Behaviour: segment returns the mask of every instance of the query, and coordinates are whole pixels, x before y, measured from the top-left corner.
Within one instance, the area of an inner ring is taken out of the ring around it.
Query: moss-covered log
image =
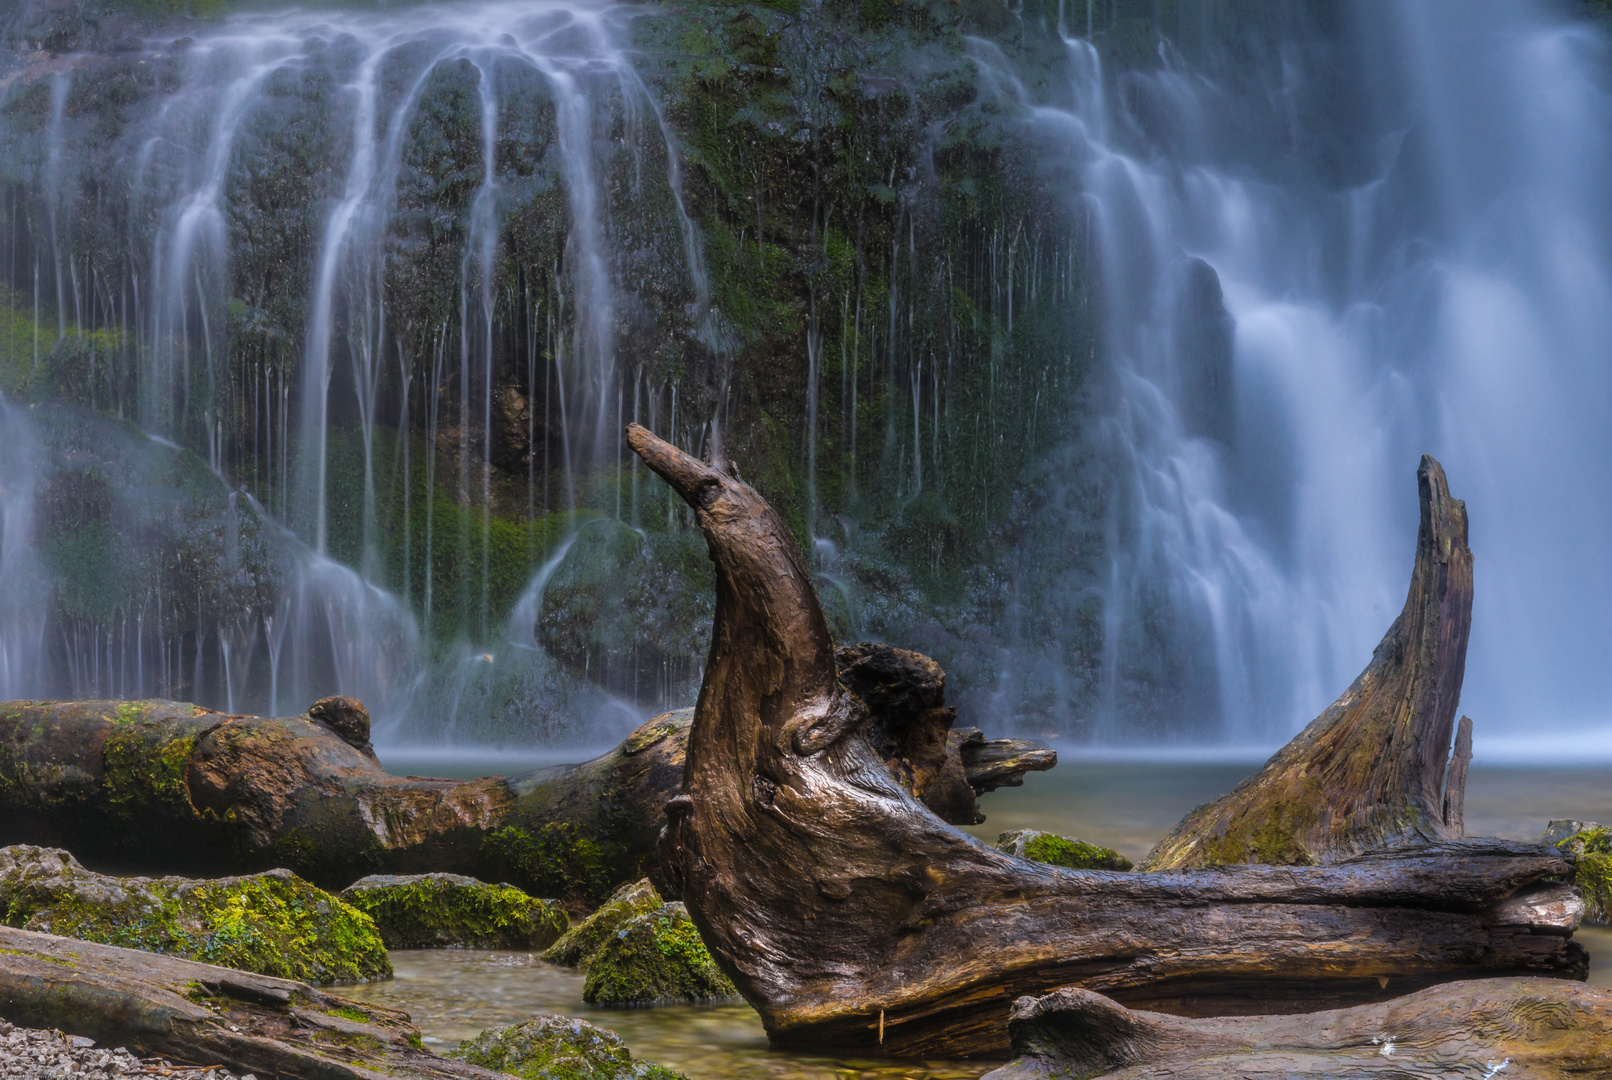
[[[980,1054],[1006,1050],[1008,1006],[1021,995],[1079,983],[1131,1004],[1193,1014],[1291,1012],[1372,1000],[1475,974],[1540,973],[1583,978],[1586,955],[1568,939],[1582,910],[1568,888],[1544,880],[1568,872],[1569,862],[1552,848],[1495,841],[1444,842],[1321,867],[1249,866],[1147,874],[1065,870],[1000,853],[941,821],[893,780],[869,734],[868,716],[837,678],[829,632],[805,563],[786,526],[759,495],[726,469],[701,462],[634,424],[627,429],[630,446],[693,508],[715,564],[717,601],[712,645],[689,741],[684,793],[668,805],[668,873],[713,953],[780,1045],[939,1055]]]
[[[651,872],[665,803],[680,791],[692,709],[665,714],[645,722],[616,748],[585,763],[467,781],[388,776],[374,758],[365,708],[351,698],[326,698],[300,717],[278,718],[229,715],[173,701],[0,702],[0,844],[28,843],[64,848],[97,870],[213,876],[283,867],[333,891],[367,875],[445,872],[514,885],[534,896],[561,898],[574,912],[593,908],[617,886]],[[861,645],[849,680],[872,697],[871,712],[882,719],[890,770],[950,820],[967,823],[979,817],[974,799],[980,790],[1018,782],[1024,771],[1051,768],[1057,756],[1036,744],[984,742],[976,731],[951,732],[952,711],[942,705],[945,674],[928,657],[882,645]]]
[[[1188,1019],[1128,1009],[1101,995],[1073,987],[1016,1003],[1010,1024],[1015,1060],[984,1080],[1051,1080],[1056,1076],[1113,1080],[1283,1080],[1300,1075],[1310,1080],[1439,1080],[1517,1075],[1543,1080],[1612,1075],[1612,989],[1535,978],[1454,982],[1383,1003],[1297,1016]]]
[[[53,1029],[179,1063],[225,1066],[238,1074],[253,1073],[263,1078],[338,1080],[497,1080],[499,1075],[470,1064],[437,1057],[422,1048],[420,1034],[404,1013],[334,997],[301,982],[261,976],[157,954],[0,927],[0,1014],[16,1024]]]

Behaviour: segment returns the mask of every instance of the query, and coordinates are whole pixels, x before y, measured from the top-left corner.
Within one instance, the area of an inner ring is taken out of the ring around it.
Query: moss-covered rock
[[[588,964],[583,999],[590,1004],[613,1006],[639,1006],[680,1003],[707,1003],[738,998],[738,990],[716,965],[682,903],[674,902],[630,919],[605,940]]]
[[[371,917],[285,870],[214,880],[178,878],[120,878],[89,872],[65,850],[19,845],[0,849],[0,916],[8,926],[180,957],[262,974],[314,983],[349,982],[390,977],[393,969]]]
[[[618,1035],[576,1018],[554,1014],[540,1014],[520,1024],[486,1031],[450,1052],[447,1056],[528,1080],[686,1080],[682,1075],[660,1065],[635,1060]]]
[[[1133,869],[1133,863],[1115,850],[1075,839],[1035,830],[1015,830],[1000,834],[997,845],[998,850],[1026,859],[1072,869],[1128,871]]]
[[[559,902],[535,898],[508,884],[491,885],[462,875],[434,873],[409,876],[371,875],[360,880],[342,892],[341,898],[373,919],[385,945],[392,949],[453,947],[523,949],[539,949],[550,945],[566,931],[570,920]]]
[[[1612,827],[1590,822],[1552,820],[1541,838],[1543,842],[1559,847],[1575,856],[1576,862],[1573,883],[1582,893],[1585,904],[1585,922],[1604,925],[1612,921]]]
[[[544,959],[565,966],[586,968],[607,940],[631,919],[662,908],[664,902],[646,879],[621,886],[594,912],[569,930],[544,953]]]

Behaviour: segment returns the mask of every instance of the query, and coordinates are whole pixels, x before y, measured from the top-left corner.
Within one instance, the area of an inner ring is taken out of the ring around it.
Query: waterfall
[[[1605,38],[1535,5],[1450,0],[1354,3],[1330,21],[1286,8],[1280,46],[1255,65],[1206,36],[1188,43],[1156,38],[1157,64],[1108,71],[1104,22],[1065,31],[1067,84],[1037,102],[994,45],[972,42],[979,64],[1040,131],[1048,160],[1065,163],[1091,220],[1101,289],[1108,387],[1097,424],[1081,436],[1102,458],[1111,485],[1098,736],[1123,741],[1149,731],[1177,739],[1268,745],[1289,736],[1347,686],[1402,605],[1417,523],[1414,473],[1420,452],[1438,455],[1470,508],[1478,585],[1463,707],[1492,735],[1603,722],[1612,703],[1612,668],[1603,659],[1612,586],[1603,539],[1612,523],[1612,482],[1603,465],[1611,448],[1612,224],[1604,194],[1612,171]],[[1036,664],[1021,642],[1013,664]]]

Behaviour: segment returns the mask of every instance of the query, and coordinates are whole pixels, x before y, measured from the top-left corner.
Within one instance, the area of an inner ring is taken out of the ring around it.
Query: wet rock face
[[[579,1019],[555,1014],[541,1014],[521,1024],[486,1031],[449,1053],[449,1057],[528,1080],[686,1080],[682,1075],[659,1065],[635,1060],[618,1035]]]
[[[213,879],[114,877],[88,871],[65,850],[18,845],[0,849],[0,911],[12,927],[175,956],[266,975],[318,983],[351,982],[392,976],[392,967],[372,921],[363,913],[283,869],[244,877]]]
[[[548,947],[565,932],[570,922],[564,908],[556,901],[533,898],[513,886],[488,884],[462,875],[435,873],[406,876],[373,875],[359,880],[340,894],[342,899],[371,917],[388,949],[460,947],[488,949],[532,950]]]

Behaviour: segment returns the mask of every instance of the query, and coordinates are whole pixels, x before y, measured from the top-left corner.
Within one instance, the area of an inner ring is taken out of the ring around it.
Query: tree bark
[[[1370,1000],[1473,974],[1540,973],[1583,978],[1586,956],[1566,938],[1577,924],[1572,899],[1530,900],[1530,886],[1568,871],[1562,854],[1537,846],[1496,841],[1450,842],[1315,868],[1256,866],[1145,874],[1065,870],[1012,858],[943,823],[893,780],[867,736],[864,709],[838,682],[830,636],[805,565],[786,525],[748,485],[631,425],[629,445],[693,507],[715,565],[717,600],[712,645],[691,731],[682,794],[668,805],[667,871],[713,954],[759,1013],[775,1045],[940,1056],[1005,1052],[1009,1003],[1019,996],[1077,982],[1130,1003],[1190,1014],[1297,1011]]]
[[[1520,1075],[1539,1080],[1612,1076],[1612,989],[1534,978],[1450,982],[1384,1003],[1296,1016],[1189,1019],[1128,1009],[1094,992],[1072,987],[1016,1003],[1010,1024],[1015,1061],[986,1075],[985,1080],[1053,1080],[1056,1076],[1113,1080],[1281,1080],[1440,1080]]]
[[[576,912],[592,908],[620,884],[651,873],[666,801],[680,791],[691,709],[648,720],[616,748],[586,763],[469,781],[387,776],[373,756],[363,706],[350,698],[322,699],[301,717],[272,719],[227,715],[176,702],[0,702],[0,844],[29,843],[68,849],[86,865],[102,871],[213,877],[285,866],[326,889],[338,890],[367,875],[448,872],[515,884],[535,895],[562,898]],[[858,677],[870,687],[907,688],[874,710],[887,719],[892,768],[906,770],[906,784],[951,820],[967,823],[978,817],[975,794],[1056,762],[1055,753],[1035,745],[948,734],[952,711],[940,705],[945,676],[929,658],[881,645],[862,645]],[[915,695],[929,703],[920,708],[896,707]],[[915,778],[909,761],[923,763]]]
[[[1424,456],[1417,472],[1421,512],[1413,575],[1405,606],[1376,649],[1372,661],[1341,697],[1268,761],[1264,768],[1225,796],[1192,811],[1152,852],[1142,869],[1157,870],[1240,863],[1310,865],[1333,862],[1385,846],[1457,838],[1463,834],[1460,819],[1446,820],[1446,779],[1458,807],[1465,778],[1464,761],[1454,768],[1447,764],[1464,669],[1473,595],[1472,554],[1468,548],[1465,503],[1451,497],[1442,467],[1430,456]]]
[[[264,1080],[283,1078],[302,1080],[497,1080],[504,1075],[439,1057],[419,1047],[420,1033],[402,1012],[338,998],[301,983],[133,950],[0,926],[0,1015],[14,1023],[87,1037],[109,1047],[124,1046],[143,1057],[160,1056],[176,1063],[225,1066],[238,1074],[254,1073]]]

